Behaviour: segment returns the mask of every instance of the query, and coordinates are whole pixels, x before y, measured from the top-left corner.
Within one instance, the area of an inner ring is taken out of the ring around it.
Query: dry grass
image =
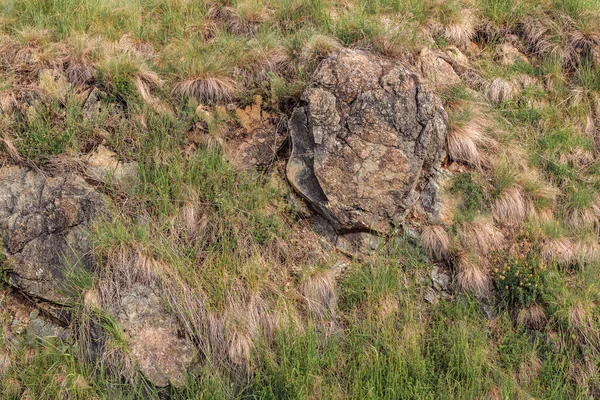
[[[13,142],[13,140],[9,132],[9,123],[7,117],[3,117],[0,113],[0,143],[2,143],[4,149],[12,161],[16,163],[21,162],[22,158]]]
[[[308,68],[313,68],[322,60],[331,54],[343,47],[341,43],[334,37],[318,34],[311,37],[302,48],[299,58],[301,64]]]
[[[144,102],[153,110],[158,113],[163,113],[165,114],[174,115],[170,107],[164,102],[157,97],[152,95],[150,89],[148,82],[151,82],[141,76],[137,76],[134,81],[135,86],[138,93]]]
[[[180,238],[189,244],[196,244],[199,239],[211,241],[210,237],[209,218],[206,211],[201,207],[196,205],[198,202],[188,202],[179,209],[173,221],[173,232]]]
[[[478,254],[485,255],[492,251],[501,249],[505,243],[504,235],[496,228],[492,219],[484,217],[477,217],[473,222],[462,224],[459,233],[459,238],[464,248],[470,251],[477,250]]]
[[[421,243],[424,248],[429,254],[430,258],[434,260],[444,260],[448,259],[450,248],[450,239],[444,227],[440,225],[429,225],[424,227],[421,236]]]
[[[501,78],[495,78],[489,85],[487,89],[487,96],[489,101],[493,104],[499,104],[508,101],[512,100],[517,95],[517,90],[514,85],[510,82]]]
[[[543,308],[537,304],[534,304],[526,308],[519,310],[517,318],[518,323],[525,326],[530,329],[535,330],[541,330],[545,327],[548,322],[545,312]]]
[[[475,23],[476,19],[472,11],[465,8],[460,14],[460,17],[458,21],[445,25],[443,29],[443,33],[450,43],[465,48],[471,41],[476,34]]]
[[[566,268],[578,265],[585,265],[597,261],[600,257],[600,247],[595,243],[582,242],[567,238],[562,238],[558,239],[546,239],[543,245],[541,254],[543,259],[547,262],[551,262],[556,263],[562,267]]]
[[[472,254],[463,254],[459,256],[456,266],[456,277],[459,288],[464,291],[480,297],[487,297],[491,294],[492,284],[488,271],[490,270],[486,260],[478,257]]]
[[[487,164],[485,156],[480,151],[479,147],[486,141],[484,131],[486,125],[484,120],[480,118],[475,118],[463,126],[453,129],[448,134],[448,155],[454,160],[477,168],[482,166],[482,164]]]
[[[323,321],[335,315],[337,302],[336,283],[336,273],[332,270],[325,270],[323,271],[318,271],[314,273],[300,284],[299,291],[302,295],[305,301],[306,307],[308,312],[311,317],[318,321]]]
[[[528,205],[528,201],[524,196],[522,188],[518,185],[515,184],[504,190],[493,202],[492,207],[492,214],[495,220],[501,225],[512,228],[520,226],[525,220],[527,218],[529,209]]]
[[[180,96],[196,98],[199,101],[205,103],[224,103],[229,102],[233,99],[238,88],[237,84],[233,79],[225,77],[209,76],[204,76],[206,77],[185,80],[176,84],[173,89],[173,93]]]

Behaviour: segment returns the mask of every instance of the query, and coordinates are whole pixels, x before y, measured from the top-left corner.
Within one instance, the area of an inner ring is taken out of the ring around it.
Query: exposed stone
[[[194,358],[195,351],[191,342],[179,334],[175,318],[165,310],[160,297],[152,291],[149,287],[137,284],[127,291],[121,294],[119,306],[115,311],[119,325],[128,336],[130,355],[137,364],[139,369],[146,378],[155,385],[161,387],[167,386],[169,382],[176,386],[181,386],[184,382],[186,369],[190,367]]]
[[[519,51],[516,47],[511,44],[507,43],[503,43],[498,46],[497,51],[497,57],[500,62],[504,65],[512,65],[516,63],[524,63],[528,64],[529,62],[526,56]]]
[[[50,340],[57,339],[65,342],[69,336],[68,330],[56,324],[51,321],[40,316],[38,310],[31,311],[29,318],[29,323],[26,329],[26,339],[29,344],[33,344],[37,341],[45,342]]]
[[[295,109],[289,121],[289,128],[292,141],[292,153],[287,166],[287,177],[292,186],[322,215],[340,232],[370,231],[389,233],[393,225],[401,224],[429,181],[436,176],[445,155],[447,116],[439,101],[420,81],[417,75],[405,67],[389,60],[363,51],[346,49],[327,58],[321,63],[303,97],[304,105]]]
[[[434,289],[440,291],[448,291],[450,287],[451,279],[449,274],[442,270],[438,266],[434,266],[432,270],[430,275],[432,283]]]
[[[124,163],[118,160],[117,154],[101,144],[95,150],[85,157],[87,165],[86,172],[92,179],[103,182],[112,182],[125,187],[133,185],[138,182],[138,164],[135,162]]]
[[[226,148],[226,157],[238,170],[248,170],[267,167],[275,160],[278,151],[286,139],[286,135],[278,131],[273,116],[262,107],[262,98],[259,96],[255,96],[253,104],[249,105],[242,109],[240,108],[235,109],[236,115],[242,126],[242,130],[237,130],[234,135],[228,138]]]
[[[61,291],[67,272],[76,267],[92,270],[93,264],[88,232],[94,218],[100,214],[105,206],[103,196],[97,192],[83,180],[73,175],[64,175],[53,177],[46,177],[42,173],[19,167],[0,168],[0,229],[3,251],[7,258],[5,265],[8,269],[9,283],[28,295],[55,302],[64,302],[64,296]]]
[[[461,52],[457,47],[453,46],[449,46],[445,51],[445,54],[449,57],[455,62],[457,63],[464,68],[468,68],[469,66],[469,61],[468,57]]]
[[[461,80],[460,76],[456,73],[451,64],[446,61],[442,56],[427,48],[421,50],[416,66],[421,75],[434,87],[449,86],[460,84]]]
[[[385,242],[381,236],[371,234],[367,232],[358,232],[354,233],[349,233],[338,236],[336,240],[336,248],[346,254],[353,256],[357,256],[371,254],[381,247]]]

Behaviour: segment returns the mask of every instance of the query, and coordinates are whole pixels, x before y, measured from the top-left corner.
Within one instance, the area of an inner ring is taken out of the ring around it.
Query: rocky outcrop
[[[417,75],[407,68],[384,58],[363,51],[345,49],[323,60],[303,96],[304,105],[295,109],[289,121],[289,128],[292,144],[292,154],[287,166],[287,177],[292,186],[322,215],[340,232],[372,231],[387,233],[393,225],[401,224],[408,213],[419,198],[422,190],[437,173],[445,156],[447,116],[436,96],[426,89]]]
[[[88,233],[93,220],[105,209],[105,202],[102,195],[80,178],[73,175],[64,175],[53,177],[46,177],[42,173],[19,167],[0,168],[0,233],[2,237],[2,249],[7,261],[9,282],[25,294],[53,302],[61,302],[65,300],[61,290],[68,271],[74,268],[82,268],[92,271],[93,263]]]

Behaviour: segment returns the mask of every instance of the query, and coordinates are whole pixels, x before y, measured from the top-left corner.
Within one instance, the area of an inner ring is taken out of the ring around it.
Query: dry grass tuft
[[[494,104],[499,104],[503,102],[508,101],[513,99],[517,93],[517,89],[515,87],[512,83],[501,78],[495,78],[489,85],[487,89],[487,96],[490,102]]]
[[[546,325],[548,321],[545,312],[543,308],[537,304],[534,304],[530,306],[531,307],[520,309],[517,318],[518,323],[525,326],[530,329],[535,330],[542,330]]]
[[[480,167],[484,158],[478,147],[484,143],[484,130],[485,122],[479,118],[475,118],[464,126],[453,129],[448,133],[448,155],[455,161],[467,164],[474,167]]]
[[[176,235],[184,240],[188,243],[195,243],[200,237],[205,235],[205,230],[208,226],[209,222],[209,217],[205,210],[200,207],[196,206],[192,203],[187,203],[178,210],[173,222],[173,230]]]
[[[460,14],[459,21],[445,25],[443,31],[444,36],[453,44],[464,48],[470,43],[476,32],[475,25],[475,18],[473,13],[469,10],[463,10]]]
[[[13,142],[10,134],[8,117],[3,117],[0,113],[0,143],[2,143],[4,149],[10,158],[14,162],[18,162],[22,161],[22,158]]]
[[[100,301],[105,305],[113,305],[117,303],[122,291],[129,289],[136,284],[140,284],[148,287],[155,288],[159,286],[161,281],[159,272],[166,267],[154,259],[145,255],[142,249],[134,249],[120,248],[110,253],[106,262],[106,268],[103,269],[103,275],[98,285]]]
[[[206,76],[202,78],[190,79],[177,83],[173,89],[173,93],[180,96],[191,97],[196,98],[198,101],[208,103],[224,103],[231,101],[238,89],[238,85],[233,79],[225,77]]]
[[[448,258],[449,254],[450,240],[448,234],[443,226],[437,225],[431,225],[424,228],[421,234],[421,244],[429,254],[430,258],[437,260],[444,260]]]
[[[140,76],[136,76],[134,83],[137,91],[140,96],[145,103],[153,110],[158,113],[162,113],[172,115],[174,115],[173,112],[169,106],[161,100],[151,94],[148,82],[153,82],[152,80],[148,80],[148,75],[144,79],[144,75]]]
[[[489,269],[486,260],[471,254],[464,254],[459,256],[458,262],[456,266],[457,270],[457,274],[456,277],[459,288],[464,291],[482,297],[487,297],[491,294],[492,284],[488,271]]]
[[[492,205],[492,214],[495,220],[502,225],[508,227],[516,227],[522,224],[528,216],[528,207],[527,200],[524,195],[522,189],[519,185],[512,185],[501,193],[498,198],[495,199]]]
[[[336,273],[332,270],[317,271],[301,283],[299,290],[304,298],[309,315],[317,321],[323,321],[329,317],[334,316],[337,304],[336,281]]]
[[[598,212],[595,208],[589,207],[591,208],[574,209],[570,210],[566,221],[569,227],[576,230],[589,228],[597,224],[598,220]]]
[[[546,239],[543,245],[541,256],[547,262],[551,262],[556,263],[562,267],[566,268],[575,266],[580,264],[585,265],[597,261],[600,257],[600,247],[595,243],[579,242],[569,238],[561,238],[559,239]]]
[[[484,255],[492,251],[500,249],[504,244],[505,240],[503,234],[496,228],[492,219],[484,217],[477,217],[473,222],[462,224],[459,233],[459,238],[464,247],[469,250],[477,250],[479,254]]]
[[[542,367],[542,362],[538,356],[534,353],[526,355],[528,356],[523,360],[519,366],[518,380],[521,385],[528,385],[537,378]]]
[[[535,18],[528,18],[524,20],[521,27],[524,40],[533,55],[541,57],[546,56],[553,56],[562,58],[563,53],[562,46],[552,38],[556,36],[555,33],[561,31],[557,23],[548,17],[543,18],[537,17]]]

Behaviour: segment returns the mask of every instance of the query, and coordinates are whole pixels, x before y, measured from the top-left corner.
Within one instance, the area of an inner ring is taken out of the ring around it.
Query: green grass
[[[567,267],[544,261],[544,245],[567,238],[579,246],[597,245],[597,200],[600,181],[596,128],[587,122],[598,118],[599,67],[586,48],[573,68],[552,54],[538,54],[522,35],[531,18],[554,22],[540,44],[568,49],[568,40],[579,32],[589,41],[597,28],[598,0],[539,1],[527,0],[478,0],[474,1],[394,0],[234,0],[204,1],[172,0],[11,0],[0,3],[0,100],[16,96],[15,111],[0,110],[0,146],[6,151],[10,140],[22,158],[19,162],[47,170],[61,160],[78,161],[101,142],[117,153],[119,160],[138,162],[139,183],[126,189],[105,183],[96,186],[110,197],[113,216],[96,222],[92,234],[98,269],[94,275],[70,270],[65,288],[73,314],[72,341],[29,344],[18,335],[8,340],[0,329],[0,356],[7,350],[13,362],[0,376],[0,398],[73,399],[330,399],[456,399],[508,398],[581,399],[596,398],[600,392],[600,296],[597,289],[599,261],[577,259]],[[425,44],[442,51],[452,44],[442,29],[460,23],[467,8],[484,31],[473,38],[479,46],[459,46],[475,72],[489,81],[499,77],[513,82],[526,76],[532,83],[512,99],[494,107],[468,84],[435,89],[449,113],[449,129],[465,127],[475,118],[485,119],[484,143],[476,143],[484,159],[480,169],[454,164],[444,192],[454,207],[442,224],[451,240],[448,259],[441,261],[453,277],[449,296],[432,304],[425,300],[431,281],[432,262],[412,238],[393,235],[369,258],[345,259],[313,235],[302,211],[289,204],[290,194],[280,174],[285,165],[276,159],[270,171],[248,173],[237,171],[228,161],[223,143],[240,131],[234,108],[249,105],[260,94],[264,110],[279,119],[282,128],[320,61],[340,46],[367,49],[409,63]],[[129,351],[128,338],[110,312],[84,306],[85,292],[113,283],[114,273],[137,275],[118,265],[119,256],[133,254],[154,266],[166,307],[176,316],[202,356],[199,367],[188,372],[184,386],[156,389],[139,376],[127,381],[119,373],[119,363],[87,357],[85,328],[95,323],[105,336],[107,349],[118,355]],[[493,283],[495,298],[481,299],[459,290],[460,258],[478,251],[463,246],[458,238],[480,216],[483,220],[508,190],[518,186],[523,192],[527,220],[515,227],[493,226],[503,233],[500,248],[474,257]],[[231,99],[215,105],[180,96],[172,90],[180,81],[208,77],[233,80],[236,86]],[[513,33],[518,48],[527,54],[530,63],[500,65],[495,46]],[[91,83],[78,87],[54,78],[48,70],[64,71],[71,67],[92,67]],[[232,362],[228,353],[232,334],[248,335],[251,356],[240,365]],[[101,88],[101,111],[90,118],[80,107],[90,86]],[[535,327],[518,319],[534,306],[541,308],[546,322]],[[309,297],[315,293],[336,300],[317,313],[306,304],[328,301]],[[250,303],[264,306],[259,323],[248,319]],[[225,326],[211,342],[206,326],[217,319]],[[8,330],[12,322],[9,307],[1,307],[0,320]],[[158,99],[167,111],[157,111],[146,95]],[[585,227],[573,227],[573,216],[587,219]],[[9,267],[0,253],[2,276]],[[0,163],[15,163],[0,153]],[[322,277],[326,284],[311,291]],[[149,91],[139,91],[140,79]]]

